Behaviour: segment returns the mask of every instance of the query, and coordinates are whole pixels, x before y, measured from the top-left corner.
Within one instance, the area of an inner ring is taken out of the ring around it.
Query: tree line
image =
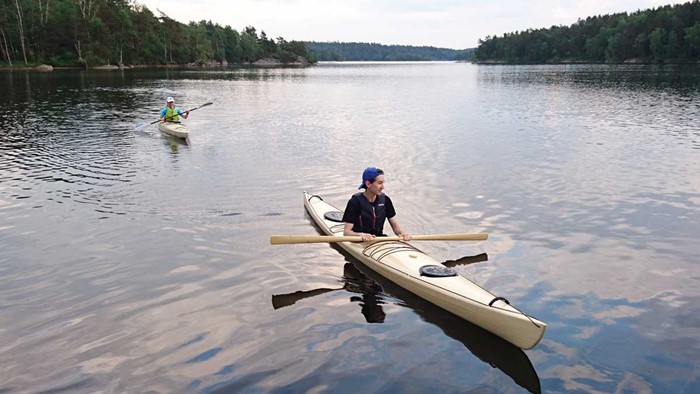
[[[386,45],[375,43],[339,42],[315,42],[305,42],[306,47],[315,53],[316,60],[321,61],[420,61],[443,60],[470,60],[473,49],[469,49],[459,50],[426,46]]]
[[[210,21],[191,22],[184,24],[174,20],[161,11],[157,17],[146,7],[129,0],[0,0],[0,62],[6,65],[32,65],[44,63],[56,66],[80,66],[85,67],[108,64],[123,65],[201,64],[251,63],[263,58],[274,58],[283,63],[295,62],[300,55],[310,62],[315,61],[302,41],[288,41],[281,37],[274,40],[250,26],[239,32],[227,25],[223,27]]]
[[[480,62],[517,63],[554,63],[567,62],[616,63],[627,61],[650,63],[672,63],[695,62],[700,60],[700,0],[695,0],[684,4],[670,5],[630,13],[622,13],[600,16],[594,16],[579,20],[570,26],[553,26],[548,29],[530,29],[521,32],[507,33],[502,36],[488,36],[483,40],[479,40],[479,44],[474,53],[474,60]]]

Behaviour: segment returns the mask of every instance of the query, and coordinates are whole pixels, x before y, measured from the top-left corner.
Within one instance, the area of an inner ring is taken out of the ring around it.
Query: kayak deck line
[[[442,266],[439,262],[412,245],[402,240],[389,240],[383,241],[379,238],[364,243],[348,242],[336,242],[339,246],[382,276],[399,286],[443,309],[456,315],[489,331],[522,349],[530,349],[540,341],[546,330],[547,324],[513,307],[505,298],[496,296],[465,277],[456,273],[444,276],[423,275],[423,268]],[[339,209],[325,202],[321,197],[304,192],[305,199],[304,204],[312,219],[327,236],[343,236],[344,223],[339,223]]]
[[[414,246],[407,243],[403,241],[382,241],[380,236],[376,240],[376,241],[366,247],[363,252],[366,256],[374,259],[381,262],[385,257],[391,254],[400,252],[404,251],[413,252],[424,253]],[[385,251],[380,250],[379,246],[385,246],[392,243],[395,244],[400,244],[393,248],[389,248]],[[375,257],[375,254],[379,254],[380,255]]]

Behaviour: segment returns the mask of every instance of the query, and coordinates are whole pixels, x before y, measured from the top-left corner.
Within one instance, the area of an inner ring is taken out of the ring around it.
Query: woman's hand
[[[410,241],[412,238],[410,234],[406,233],[402,233],[397,235],[404,241]]]
[[[358,234],[362,239],[363,242],[365,242],[373,240],[375,237],[374,235],[366,233],[358,233]]]

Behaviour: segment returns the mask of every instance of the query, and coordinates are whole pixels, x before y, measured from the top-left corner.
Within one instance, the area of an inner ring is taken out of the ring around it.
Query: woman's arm
[[[346,222],[344,226],[344,230],[343,235],[346,236],[361,236],[363,241],[369,241],[375,238],[375,236],[371,234],[365,233],[357,233],[353,231],[352,230],[352,229],[354,225],[353,223],[348,223]]]
[[[397,236],[401,237],[405,241],[410,241],[411,237],[409,233],[404,233],[396,218],[396,216],[391,217],[393,218],[388,219],[390,225],[391,225],[392,229]]]

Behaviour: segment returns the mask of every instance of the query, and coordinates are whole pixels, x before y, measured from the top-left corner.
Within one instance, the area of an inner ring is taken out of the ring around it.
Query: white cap
[[[169,102],[173,102],[175,101],[173,97],[167,97],[166,100],[166,102],[171,103]]]

